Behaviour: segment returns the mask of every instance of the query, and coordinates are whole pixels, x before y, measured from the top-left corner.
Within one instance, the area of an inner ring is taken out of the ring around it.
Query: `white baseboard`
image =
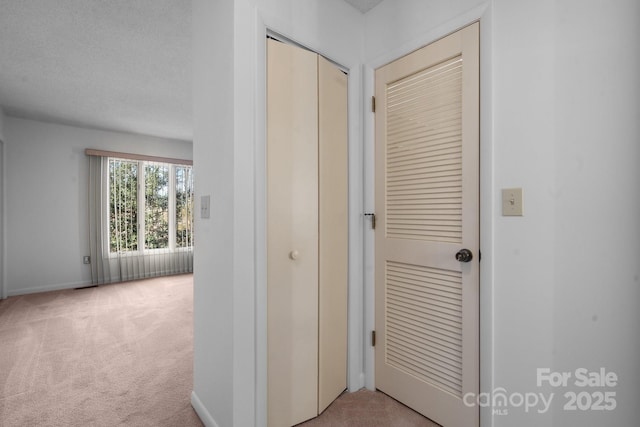
[[[37,293],[61,290],[78,288],[97,285],[87,281],[82,281],[70,283],[56,284],[45,285],[14,289],[9,290],[6,296],[7,297]],[[124,280],[114,280],[97,284],[100,286],[121,283],[137,280],[142,280],[154,278],[184,274],[192,274],[192,272],[182,272],[178,273],[172,272],[173,273],[161,274],[145,277],[127,278]]]
[[[348,386],[348,392],[352,393],[356,392],[365,387],[365,377],[363,372],[362,372],[358,374],[358,380],[355,384],[349,383]]]
[[[80,282],[47,285],[30,287],[16,289],[12,289],[8,290],[8,297],[14,296],[37,293],[68,289],[72,289],[80,287],[91,286],[91,281],[82,281]]]
[[[220,427],[215,421],[204,405],[202,403],[195,392],[196,391],[192,391],[191,400],[191,404],[194,409],[201,420],[206,427]]]

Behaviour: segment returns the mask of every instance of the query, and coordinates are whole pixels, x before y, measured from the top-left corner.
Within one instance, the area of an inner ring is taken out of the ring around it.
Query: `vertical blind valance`
[[[87,156],[106,157],[134,160],[163,163],[190,165],[194,164],[192,160],[170,158],[164,157],[146,155],[130,153],[119,152],[91,149],[85,149],[85,153]]]
[[[86,150],[89,160],[89,243],[91,254],[92,283],[97,284],[125,281],[157,276],[193,272],[193,173],[190,161],[95,150]]]

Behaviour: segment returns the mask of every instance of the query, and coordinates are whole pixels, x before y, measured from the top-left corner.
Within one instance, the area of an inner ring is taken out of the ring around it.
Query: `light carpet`
[[[378,391],[371,391],[363,389],[353,393],[345,392],[337,399],[318,417],[298,425],[297,427],[439,427],[439,425],[428,419],[388,396]]]
[[[193,374],[193,275],[182,275],[116,284],[78,290],[67,290],[12,297],[0,302],[0,426],[20,426],[203,426],[190,405]]]

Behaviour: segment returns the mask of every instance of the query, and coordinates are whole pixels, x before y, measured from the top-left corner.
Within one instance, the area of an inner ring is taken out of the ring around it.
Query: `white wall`
[[[129,134],[94,130],[7,117],[5,121],[6,209],[6,274],[8,294],[13,295],[49,290],[74,287],[87,284],[91,282],[89,266],[82,263],[82,256],[89,254],[87,217],[88,199],[87,189],[88,161],[83,150],[90,148],[188,159],[192,159],[192,146],[190,142],[170,140]]]
[[[554,123],[555,175],[552,193],[555,198],[555,285],[553,291],[554,342],[550,347],[554,354],[554,369],[567,370],[584,367],[594,370],[604,367],[619,374],[620,384],[616,387],[618,407],[613,414],[574,414],[557,409],[554,413],[555,425],[579,424],[584,426],[637,424],[640,417],[640,337],[636,330],[640,324],[640,189],[640,34],[640,2],[632,0],[578,2],[567,0],[556,4],[554,16],[555,48],[553,60],[554,65],[555,106]]]
[[[528,0],[454,1],[386,0],[363,18],[338,0],[230,0],[215,2],[195,0],[195,132],[194,149],[199,195],[212,194],[212,219],[196,223],[202,239],[196,255],[195,379],[193,401],[207,425],[262,425],[264,412],[263,301],[263,227],[260,216],[264,167],[263,161],[264,50],[261,46],[261,23],[358,71],[360,63],[378,66],[482,16],[482,39],[482,198],[483,264],[482,283],[483,389],[503,387],[509,392],[552,392],[536,386],[536,367],[564,370],[607,368],[619,374],[618,409],[609,412],[563,411],[564,390],[557,390],[550,413],[543,415],[513,407],[505,417],[484,410],[481,425],[512,426],[634,425],[640,417],[639,318],[640,204],[638,97],[640,14],[636,0]],[[519,219],[499,216],[500,188],[523,186],[525,216]],[[371,145],[369,130],[353,129],[364,117],[368,124],[371,118],[360,112],[351,115],[353,137],[366,133],[366,147]],[[363,102],[370,93],[371,70],[365,67],[364,93],[355,92]]]
[[[636,331],[640,323],[640,284],[639,280],[640,250],[640,178],[637,165],[640,158],[639,104],[640,54],[640,3],[633,0],[601,1],[538,1],[514,2],[494,1],[494,127],[495,131],[494,152],[496,187],[524,186],[526,216],[520,219],[495,218],[495,383],[510,390],[535,389],[535,368],[542,367],[571,372],[583,367],[593,371],[603,367],[618,374],[621,383],[614,389],[585,389],[616,392],[618,405],[615,411],[563,411],[564,391],[586,391],[575,387],[557,389],[551,417],[541,419],[559,426],[636,425],[640,416],[640,337]],[[496,420],[496,425],[539,426],[540,416],[533,414]]]
[[[543,414],[512,407],[504,417],[483,411],[482,425],[511,426],[567,426],[636,425],[640,415],[640,336],[636,333],[640,322],[640,278],[640,174],[639,170],[640,64],[640,4],[633,0],[602,1],[552,0],[492,0],[481,21],[482,29],[482,165],[483,281],[482,354],[491,359],[482,358],[484,392],[502,386],[509,392],[555,392],[550,412]],[[460,13],[477,2],[433,2],[405,1],[401,10],[397,2],[387,0],[366,17],[365,60],[375,62],[392,59],[388,52],[408,51],[451,30],[451,22],[460,22]],[[617,388],[581,389],[571,385],[556,389],[536,386],[536,368],[573,372],[582,367],[595,371],[602,367],[617,373],[620,379]],[[566,391],[616,391],[617,407],[614,411],[564,411]],[[525,216],[519,219],[499,216],[500,188],[524,187]]]
[[[194,43],[193,47],[194,67],[193,90],[194,114],[194,169],[199,170],[196,191],[196,213],[200,210],[200,196],[211,195],[210,219],[202,219],[196,214],[195,228],[198,235],[198,249],[194,254],[194,383],[192,403],[206,426],[233,426],[233,335],[234,331],[233,302],[234,277],[233,270],[234,226],[234,78],[234,5],[232,0],[219,1],[193,0]]]
[[[494,2],[494,60],[493,64],[494,106],[494,137],[493,145],[496,204],[501,200],[497,193],[502,188],[523,187],[524,194],[525,216],[521,218],[501,217],[496,207],[494,231],[494,350],[493,371],[494,387],[503,387],[510,393],[517,391],[531,392],[540,391],[536,385],[536,368],[554,367],[553,331],[555,327],[553,291],[558,285],[555,275],[556,254],[555,250],[557,213],[556,200],[552,193],[557,167],[554,150],[557,144],[554,125],[557,107],[554,97],[556,86],[553,58],[555,38],[553,8],[550,1],[535,2],[529,1],[516,7],[505,2]],[[552,411],[542,415],[534,411],[527,414],[521,410],[511,409],[509,417],[495,418],[495,425],[552,425]],[[562,406],[556,401],[555,409]]]
[[[193,404],[206,425],[232,426],[264,425],[266,421],[266,294],[264,288],[264,216],[259,213],[264,211],[264,87],[265,75],[264,48],[266,27],[286,36],[349,67],[358,66],[362,43],[361,15],[341,0],[230,0],[214,2],[194,0],[194,165],[198,172],[197,198],[209,194],[212,201],[211,220],[196,219],[196,228],[200,237],[195,257],[194,382]],[[353,91],[359,95],[360,83],[357,69],[353,74]],[[359,104],[357,96],[354,102],[356,110]]]

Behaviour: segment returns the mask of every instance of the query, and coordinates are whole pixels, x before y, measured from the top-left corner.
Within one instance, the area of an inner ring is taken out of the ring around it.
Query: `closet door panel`
[[[270,427],[292,426],[317,415],[318,365],[318,157],[317,56],[313,53],[274,41],[268,40],[267,127],[267,182],[268,320],[268,423]]]
[[[319,366],[318,413],[323,411],[346,389],[347,367],[347,289],[348,267],[348,155],[347,146],[347,76],[333,64],[319,56],[318,63],[319,130]]]

